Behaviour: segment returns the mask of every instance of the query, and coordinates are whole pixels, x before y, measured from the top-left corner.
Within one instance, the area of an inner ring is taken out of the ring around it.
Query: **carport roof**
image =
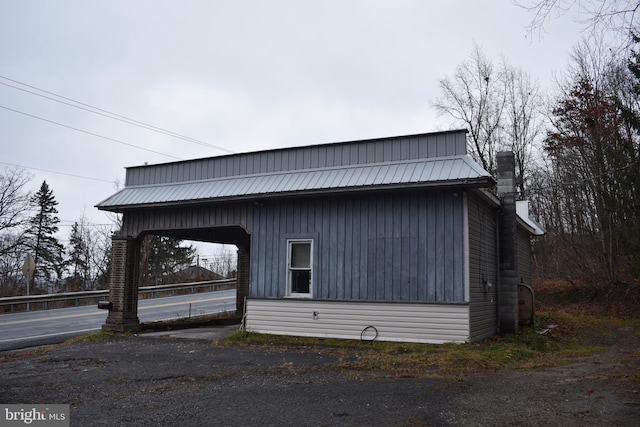
[[[178,205],[187,203],[210,202],[233,200],[257,200],[267,197],[314,194],[323,194],[416,187],[430,187],[460,185],[471,187],[489,187],[495,184],[494,178],[467,155],[454,156],[319,168],[303,169],[256,174],[230,176],[211,179],[161,184],[128,186],[96,205],[99,209],[118,212],[143,207]]]

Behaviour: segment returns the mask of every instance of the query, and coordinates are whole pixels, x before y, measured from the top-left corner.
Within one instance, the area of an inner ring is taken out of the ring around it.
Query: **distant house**
[[[200,266],[192,265],[181,270],[174,274],[178,283],[183,283],[203,281],[219,280],[224,278],[221,275],[206,268]]]
[[[238,248],[238,310],[246,309],[246,329],[272,334],[424,342],[473,342],[502,331],[515,332],[518,327],[518,284],[530,282],[530,237],[544,232],[528,215],[528,204],[516,204],[513,153],[498,154],[499,177],[494,178],[466,154],[466,130],[452,131],[262,151],[171,163],[127,168],[125,188],[97,205],[99,209],[123,213],[122,234],[114,238],[111,288],[112,308],[104,328],[114,331],[137,328],[137,280],[134,268],[141,238],[149,233],[200,241],[235,244]]]

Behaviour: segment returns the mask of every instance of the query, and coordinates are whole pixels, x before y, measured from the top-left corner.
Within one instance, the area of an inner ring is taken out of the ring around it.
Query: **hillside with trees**
[[[560,292],[587,300],[612,300],[613,305],[640,304],[640,41],[636,13],[640,7],[640,2],[627,0],[583,2],[544,0],[520,4],[532,12],[531,31],[542,31],[546,21],[577,7],[581,14],[585,32],[583,40],[573,51],[567,68],[556,80],[556,88],[544,94],[526,72],[513,66],[504,58],[496,66],[477,45],[469,58],[460,64],[453,75],[439,80],[441,95],[433,104],[436,110],[457,125],[469,129],[468,148],[473,157],[488,170],[494,171],[496,152],[506,150],[515,152],[517,189],[520,198],[532,200],[533,215],[548,232],[535,242],[534,271],[538,288]],[[635,310],[627,307],[620,310],[636,316]]]

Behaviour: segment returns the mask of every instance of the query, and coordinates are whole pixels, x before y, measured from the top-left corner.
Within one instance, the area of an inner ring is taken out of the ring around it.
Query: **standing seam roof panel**
[[[371,167],[373,168],[362,169],[363,171],[360,182],[358,182],[357,186],[362,186],[371,185],[375,179],[379,171],[377,168]]]
[[[295,185],[299,188],[304,190],[305,189],[309,188],[310,185],[312,181],[312,177],[311,174],[305,174],[298,179],[300,180],[294,180],[294,182],[297,181]]]
[[[333,183],[339,184],[339,181],[336,180],[341,173],[343,171],[339,170],[334,172],[327,171],[327,179],[326,179],[324,187],[327,188],[334,188],[337,186]]]
[[[346,170],[342,169],[336,173],[331,181],[330,186],[330,188],[336,188],[340,187],[344,180],[346,174]]]
[[[439,160],[434,163],[434,166],[431,175],[430,174],[429,180],[435,181],[439,181],[441,180],[442,172],[444,165],[444,161],[440,160]]]
[[[235,194],[245,194],[249,193],[249,189],[251,188],[251,181],[249,180],[246,180],[238,182],[237,189],[237,193]]]
[[[355,172],[354,173],[354,169],[346,169],[343,178],[343,184],[347,187],[351,186],[349,184],[349,183]]]
[[[452,168],[451,166],[449,177],[454,176],[458,176],[462,175],[464,166],[465,165],[461,162],[452,162]],[[468,172],[467,174],[465,170],[465,179],[468,175]]]
[[[255,177],[255,176],[250,178],[251,183],[252,181],[251,189],[250,193],[259,193],[263,192],[261,190],[264,186],[264,184],[265,176],[259,177]]]
[[[321,188],[325,188],[325,184],[329,177],[326,170],[323,170],[319,172],[319,175],[316,181],[316,185]]]
[[[250,185],[247,192],[249,194],[260,194],[258,190],[260,186],[260,182],[256,177],[252,177],[248,180],[250,181]]]
[[[273,175],[262,179],[258,179],[259,185],[255,192],[262,193],[272,193],[278,191],[277,183],[278,179],[278,175],[274,176]]]
[[[410,178],[409,178],[411,182],[419,182],[424,172],[425,166],[424,164],[420,164],[416,163]]]
[[[383,166],[380,166],[374,180],[373,185],[378,185],[384,182],[386,177],[389,173],[390,166],[386,165],[381,165]]]
[[[404,168],[400,168],[399,165],[394,165],[392,168],[392,174],[393,174],[391,179],[394,183],[398,183],[402,182],[403,171],[402,169]]]
[[[417,163],[408,164],[406,169],[402,175],[401,180],[404,182],[414,182],[413,178],[414,172],[417,167]]]
[[[215,191],[211,183],[203,183],[203,185],[197,187],[197,189],[194,193],[195,198],[206,198],[207,196]]]
[[[268,181],[264,182],[266,186],[266,190],[262,190],[266,193],[275,193],[280,192],[283,187],[283,183],[285,179],[285,174],[279,174],[271,177]]]
[[[284,191],[282,190],[288,188],[286,184],[288,181],[286,173],[281,175],[278,175],[275,181],[274,185],[275,191],[273,192],[277,192]]]
[[[190,199],[194,199],[197,194],[201,192],[203,186],[205,185],[201,185],[199,186],[193,186],[193,188],[189,191],[185,191],[183,195],[181,196],[177,195],[185,200]],[[176,192],[179,193],[179,189],[176,189]]]
[[[448,160],[443,160],[442,163],[442,168],[439,175],[438,180],[440,181],[444,180],[448,180],[452,166],[452,162]]]
[[[217,178],[212,180],[185,182],[161,185],[156,184],[152,185],[126,187],[97,206],[101,208],[116,206],[125,206],[190,200],[211,199],[238,196],[257,196],[261,194],[272,194],[282,192],[296,192],[310,189],[315,190],[362,187],[403,183],[434,182],[487,178],[486,185],[492,185],[493,178],[468,156],[460,156],[455,158],[439,159],[422,159],[415,161],[386,164],[374,164],[296,171],[289,171],[272,174]]]
[[[295,184],[292,180],[292,174],[283,174],[282,177],[282,179],[280,183],[280,187],[283,188],[290,188]]]

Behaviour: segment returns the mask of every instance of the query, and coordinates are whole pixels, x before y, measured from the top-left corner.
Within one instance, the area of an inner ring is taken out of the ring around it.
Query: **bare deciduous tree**
[[[514,154],[517,168],[516,175],[516,183],[520,198],[525,199],[529,197],[526,180],[531,177],[534,164],[534,154],[536,150],[539,138],[542,133],[543,118],[540,112],[541,101],[538,84],[533,81],[528,73],[520,69],[516,69],[507,64],[503,65],[506,101],[504,115],[504,123],[503,127],[506,144]]]
[[[25,189],[26,184],[31,180],[31,177],[23,171],[18,169],[5,169],[4,173],[0,174],[0,257],[11,251],[21,243],[21,239],[16,237],[22,233],[21,228],[28,223],[29,204],[31,196]],[[6,235],[6,240],[1,238]]]
[[[516,0],[515,4],[531,12],[533,17],[528,27],[530,33],[541,32],[544,28],[545,24],[552,19],[572,11],[576,13],[576,21],[584,26],[585,33],[590,36],[597,36],[608,30],[620,36],[625,47],[629,44],[631,34],[638,31],[639,23],[640,1],[636,0],[534,0],[525,1]]]
[[[593,280],[598,277],[613,284],[628,269],[625,265],[630,246],[624,244],[626,236],[637,230],[636,222],[639,178],[637,173],[639,161],[637,135],[629,132],[620,109],[619,93],[628,91],[629,73],[624,77],[624,67],[596,44],[588,45],[583,43],[574,50],[573,65],[561,87],[551,117],[552,126],[545,140],[545,148],[551,159],[548,175],[557,178],[552,182],[555,193],[538,194],[540,198],[547,198],[546,204],[554,214],[549,239],[572,250],[564,252],[564,265],[578,267],[565,269],[568,276],[581,276]]]
[[[481,52],[480,48],[476,45],[470,58],[459,65],[452,78],[442,78],[439,83],[442,94],[433,105],[440,114],[450,116],[457,126],[464,126],[469,130],[468,143],[470,153],[486,170],[494,174],[496,153],[501,150],[512,150],[516,156],[518,189],[522,198],[526,196],[526,180],[532,165],[531,156],[541,134],[542,115],[539,110],[541,103],[538,84],[533,81],[528,73],[513,67],[505,59],[498,68]]]
[[[19,294],[23,281],[21,268],[24,257],[24,228],[28,221],[30,194],[25,188],[31,179],[30,175],[19,169],[6,169],[0,175],[0,296],[11,296]]]
[[[461,63],[457,68],[452,78],[444,78],[439,81],[442,96],[435,101],[434,106],[439,113],[448,115],[468,128],[470,135],[469,140],[471,151],[476,160],[480,162],[486,170],[493,173],[495,169],[494,165],[495,155],[499,141],[498,134],[502,115],[505,103],[505,94],[503,86],[503,80],[494,66],[481,51],[476,44],[471,58]]]

